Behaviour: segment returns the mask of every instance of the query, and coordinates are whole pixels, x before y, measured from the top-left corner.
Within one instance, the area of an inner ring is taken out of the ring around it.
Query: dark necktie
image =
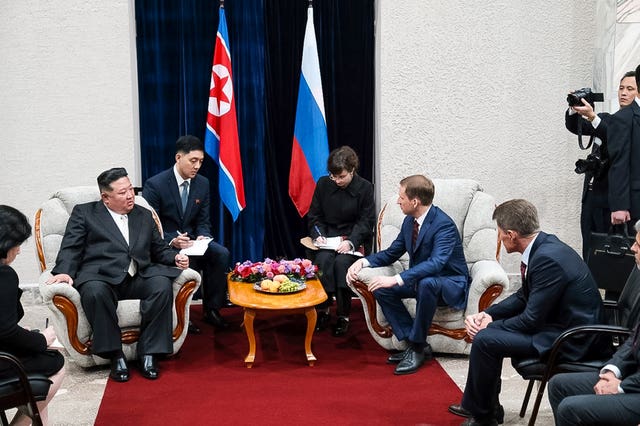
[[[526,284],[526,273],[527,265],[523,262],[521,262],[520,268],[522,284],[523,292],[524,290],[525,294],[528,294],[528,288]]]
[[[185,181],[181,184],[182,188],[182,191],[181,198],[182,207],[183,213],[186,209],[188,197],[188,195],[189,182]]]
[[[419,225],[417,220],[415,219],[414,218],[412,237],[412,250],[415,250],[416,242],[418,237],[419,231]]]

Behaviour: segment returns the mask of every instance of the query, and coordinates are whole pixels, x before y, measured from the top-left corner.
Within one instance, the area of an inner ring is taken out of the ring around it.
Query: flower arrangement
[[[247,260],[241,263],[236,263],[231,276],[232,280],[247,282],[256,282],[265,279],[271,279],[276,275],[281,274],[286,275],[291,278],[301,279],[303,280],[315,277],[318,267],[312,263],[309,259],[303,259],[297,258],[293,260],[289,260],[283,259],[278,261],[267,258],[262,262],[254,262]]]

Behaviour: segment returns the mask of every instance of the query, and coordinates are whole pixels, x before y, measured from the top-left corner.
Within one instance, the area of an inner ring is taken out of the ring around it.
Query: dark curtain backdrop
[[[307,0],[225,0],[225,6],[229,36],[247,206],[235,223],[219,201],[216,163],[207,156],[200,172],[211,180],[212,222],[215,238],[231,249],[233,261],[260,260],[264,257],[293,257],[305,255],[298,239],[307,234],[305,219],[299,217],[288,195],[288,178],[303,41],[308,5]],[[142,169],[143,181],[174,164],[174,144],[178,136],[189,133],[204,139],[213,50],[218,23],[218,2],[201,0],[168,1],[152,0],[135,0]],[[351,146],[359,155],[361,163],[360,174],[371,181],[373,176],[374,40],[374,0],[314,0],[314,16],[323,86],[330,150],[345,144]]]

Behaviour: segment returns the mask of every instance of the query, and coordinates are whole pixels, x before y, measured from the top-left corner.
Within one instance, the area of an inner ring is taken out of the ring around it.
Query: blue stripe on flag
[[[301,75],[297,106],[297,110],[294,133],[304,153],[313,177],[316,182],[321,176],[326,175],[326,163],[329,155],[327,141],[328,139],[326,126],[323,115],[310,90],[303,75]]]

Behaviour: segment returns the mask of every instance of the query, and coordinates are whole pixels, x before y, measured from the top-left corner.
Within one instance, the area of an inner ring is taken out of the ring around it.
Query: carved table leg
[[[311,344],[313,333],[315,329],[317,318],[317,313],[315,307],[305,308],[305,314],[307,318],[307,327],[305,339],[305,350],[307,359],[309,366],[313,366],[316,360],[316,358],[311,350]]]
[[[251,368],[255,359],[256,347],[256,342],[254,328],[254,320],[256,315],[256,311],[252,309],[248,308],[244,308],[244,325],[248,340],[249,344],[249,352],[244,361],[247,368]]]

